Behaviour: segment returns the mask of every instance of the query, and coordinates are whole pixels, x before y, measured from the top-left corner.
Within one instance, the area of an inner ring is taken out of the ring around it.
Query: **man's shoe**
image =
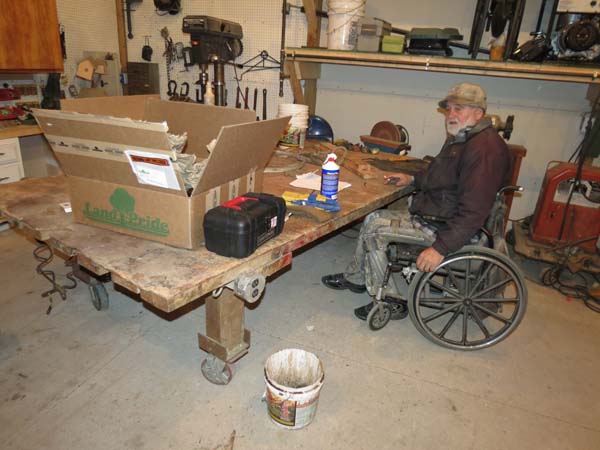
[[[406,305],[402,303],[394,302],[389,302],[385,301],[390,305],[392,309],[391,320],[400,320],[408,316],[408,310]],[[366,320],[369,313],[374,306],[374,301],[368,304],[358,308],[354,309],[355,316],[361,320]]]
[[[322,277],[322,283],[326,286],[332,289],[341,290],[348,289],[352,292],[357,293],[364,293],[366,290],[366,286],[364,285],[355,284],[346,280],[343,273],[339,273],[337,274],[328,275]]]
[[[371,310],[374,306],[374,302],[372,302],[368,304],[354,309],[354,313],[357,318],[361,320],[366,321],[368,315]]]

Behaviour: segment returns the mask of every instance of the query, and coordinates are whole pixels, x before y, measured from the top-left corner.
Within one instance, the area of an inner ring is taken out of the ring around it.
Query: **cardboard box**
[[[34,110],[35,116],[67,176],[74,218],[79,222],[179,247],[191,249],[199,247],[204,241],[202,225],[206,211],[247,191],[262,191],[263,171],[290,118],[281,118],[257,122],[254,111],[179,102],[162,101],[155,96],[130,96],[81,99],[62,101],[62,110]],[[174,134],[189,134],[185,153],[194,153],[200,158],[208,158],[206,168],[196,188],[188,194],[178,172],[168,168],[176,154],[170,150],[167,131]],[[214,138],[216,143],[210,155],[206,147]]]

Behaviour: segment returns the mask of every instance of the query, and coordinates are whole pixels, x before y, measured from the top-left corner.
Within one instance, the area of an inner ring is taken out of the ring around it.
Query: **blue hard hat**
[[[306,138],[309,139],[322,140],[326,141],[333,142],[334,136],[332,128],[328,122],[323,118],[319,116],[313,115],[309,116],[308,128],[306,134]]]

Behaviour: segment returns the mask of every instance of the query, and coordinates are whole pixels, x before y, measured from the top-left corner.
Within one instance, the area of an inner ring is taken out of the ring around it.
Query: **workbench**
[[[140,296],[146,302],[164,312],[172,312],[201,297],[205,297],[206,315],[206,332],[198,335],[200,348],[209,354],[202,364],[202,372],[212,383],[227,384],[233,375],[233,363],[247,353],[250,345],[250,333],[244,326],[244,300],[233,294],[233,285],[241,280],[271,276],[292,263],[293,252],[400,198],[401,192],[397,187],[384,185],[381,179],[364,180],[342,168],[340,179],[351,183],[352,187],[340,192],[339,199],[342,209],[322,223],[291,215],[282,233],[262,246],[250,257],[243,259],[221,257],[205,249],[191,250],[180,249],[110,231],[75,223],[71,214],[66,214],[59,204],[70,201],[64,176],[29,179],[0,186],[0,212],[15,226],[36,240],[44,242],[53,250],[75,260],[77,264],[98,276],[110,277],[113,282]],[[278,195],[290,189],[289,184],[294,176],[283,174],[266,174],[263,191]],[[302,172],[318,168],[307,165]]]

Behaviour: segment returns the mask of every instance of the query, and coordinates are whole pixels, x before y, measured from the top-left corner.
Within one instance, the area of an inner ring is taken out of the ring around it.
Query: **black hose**
[[[587,281],[584,276],[580,274],[576,274],[583,280],[583,284],[566,284],[561,280],[561,276],[567,269],[572,275],[576,275],[565,265],[568,258],[565,258],[564,262],[557,263],[545,271],[541,276],[541,280],[544,285],[550,286],[564,295],[576,299],[581,299],[588,308],[597,313],[600,313],[600,299],[592,294],[588,288]]]

